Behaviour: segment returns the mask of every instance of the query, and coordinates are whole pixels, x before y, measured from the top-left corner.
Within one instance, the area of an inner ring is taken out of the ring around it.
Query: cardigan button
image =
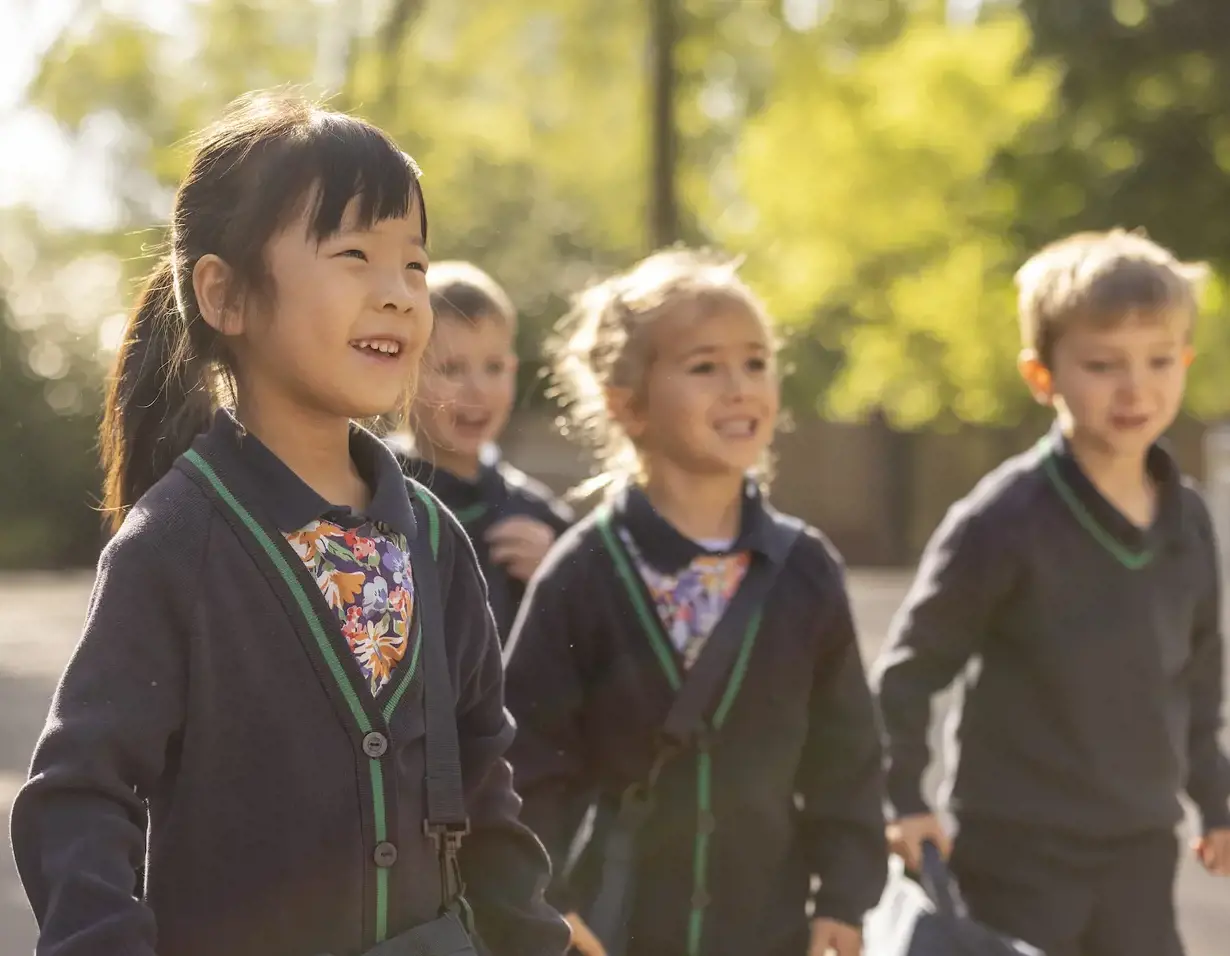
[[[387,752],[388,746],[388,738],[382,733],[373,731],[364,736],[362,742],[362,747],[365,754],[374,759],[382,757]]]
[[[395,864],[397,857],[397,849],[394,844],[387,842],[381,842],[375,848],[373,854],[373,859],[376,865],[381,868],[389,868]]]

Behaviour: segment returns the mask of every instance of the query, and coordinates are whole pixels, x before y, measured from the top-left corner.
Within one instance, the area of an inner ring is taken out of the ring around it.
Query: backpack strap
[[[692,668],[681,679],[674,673],[672,660],[667,672],[678,692],[661,728],[662,745],[650,777],[655,778],[665,762],[706,732],[714,715],[717,699],[734,667],[749,628],[757,621],[762,606],[802,529],[802,522],[773,514],[768,516],[776,560],[760,553],[754,554],[743,580]],[[621,580],[639,614],[643,627],[661,629],[660,623],[650,613],[639,585],[639,577],[615,531],[609,505],[597,515],[597,526],[604,545],[615,563]]]
[[[627,786],[613,815],[605,822],[598,885],[586,913],[586,921],[612,956],[624,956],[628,943],[628,929],[635,890],[637,847],[641,828],[652,813],[656,781],[663,768],[682,751],[695,745],[698,755],[698,813],[692,910],[688,925],[688,956],[699,952],[704,920],[707,848],[710,830],[703,829],[705,819],[712,820],[709,799],[711,760],[707,737],[711,729],[720,729],[738,690],[759,624],[763,604],[802,529],[802,523],[770,512],[767,517],[773,522],[768,550],[773,556],[756,553],[739,588],[691,670],[681,677],[667,646],[661,621],[648,603],[640,577],[613,529],[609,505],[597,513],[597,528],[669,680],[677,694],[661,728],[659,745],[646,778]],[[720,687],[726,690],[715,706]]]
[[[708,728],[714,713],[716,698],[734,667],[745,633],[760,611],[801,529],[773,521],[771,533],[782,537],[781,560],[775,561],[763,554],[754,554],[743,580],[693,665],[687,673],[663,724],[663,741],[678,747],[686,747]]]
[[[443,618],[443,596],[437,567],[440,536],[440,505],[433,495],[415,481],[408,485],[423,504],[427,514],[428,535],[419,534],[410,544],[412,569],[423,590],[431,599],[418,602],[423,643],[426,771],[426,812],[423,831],[436,845],[439,855],[443,907],[447,909],[463,897],[464,889],[457,857],[464,837],[471,830],[464,799],[456,713],[456,693],[451,680]]]

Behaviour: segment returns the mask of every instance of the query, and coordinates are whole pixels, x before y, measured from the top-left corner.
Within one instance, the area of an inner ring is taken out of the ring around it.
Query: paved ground
[[[7,825],[8,807],[25,773],[30,750],[43,721],[56,678],[72,648],[84,616],[90,582],[89,574],[60,576],[26,576],[0,578],[0,810]],[[1182,925],[1190,956],[1223,956],[1230,948],[1230,880],[1220,881],[1208,876],[1188,858],[1180,877],[1179,892]],[[902,596],[907,579],[902,573],[868,573],[851,574],[856,612],[868,657],[873,655]],[[35,931],[8,852],[0,854],[0,953],[17,955],[32,952]]]

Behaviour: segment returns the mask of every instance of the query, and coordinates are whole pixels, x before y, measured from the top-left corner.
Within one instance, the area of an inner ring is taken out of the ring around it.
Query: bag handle
[[[950,920],[965,918],[965,906],[956,889],[955,882],[936,844],[932,841],[926,840],[921,845],[921,885],[934,906],[938,915]]]

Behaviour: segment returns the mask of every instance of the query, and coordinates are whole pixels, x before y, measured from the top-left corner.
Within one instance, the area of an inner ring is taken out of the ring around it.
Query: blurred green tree
[[[903,428],[950,422],[1012,423],[1030,407],[1012,366],[1017,346],[1011,274],[1032,247],[1078,225],[1141,224],[1185,253],[1230,266],[1230,233],[1208,210],[1221,208],[1230,161],[1222,76],[1226,37],[1213,28],[1213,0],[1172,3],[985,0],[977,23],[952,23],[944,0],[674,0],[669,102],[674,121],[670,177],[677,208],[652,231],[655,183],[651,83],[653,16],[667,0],[615,5],[601,0],[302,2],[295,0],[214,0],[207,4],[180,2],[162,30],[90,1],[46,55],[28,96],[76,138],[107,130],[117,216],[101,231],[50,235],[25,222],[39,245],[45,283],[78,258],[110,257],[120,295],[76,297],[73,322],[111,317],[161,242],[171,196],[187,157],[187,138],[237,94],[256,87],[297,83],[387,127],[424,168],[435,257],[471,257],[497,275],[522,308],[523,392],[534,395],[539,342],[572,291],[671,235],[747,254],[746,272],[787,326],[795,375],[787,393],[795,407],[853,419],[875,411]],[[1191,409],[1212,416],[1230,407],[1218,383],[1230,372],[1230,331],[1213,319],[1197,330],[1203,354],[1193,373]],[[73,360],[67,372],[81,397],[97,395],[97,362]],[[55,313],[36,334],[83,349],[92,336],[61,333]],[[1224,288],[1215,282],[1208,301],[1218,314]]]
[[[1224,278],[1230,268],[1230,223],[1215,212],[1230,205],[1230,33],[1225,4],[1214,0],[1086,0],[1021,0],[1020,8],[1031,25],[1031,55],[1035,61],[1052,63],[1061,75],[1059,108],[1013,143],[1001,156],[1000,168],[1029,200],[1018,211],[1016,229],[1023,243],[1033,246],[1078,229],[1114,227],[1141,228],[1185,258],[1209,261],[1220,276],[1211,283],[1205,301],[1205,317],[1196,329],[1198,360],[1192,371],[1186,407],[1195,415],[1208,420],[1230,414],[1230,395],[1223,386],[1230,371],[1230,334]]]
[[[464,5],[397,0],[377,16],[361,4],[303,4],[287,0],[218,0],[183,6],[187,23],[177,33],[165,34],[98,5],[66,31],[45,58],[29,97],[75,135],[104,116],[119,128],[114,143],[115,192],[122,205],[119,220],[96,244],[120,257],[130,275],[145,271],[169,209],[169,197],[188,157],[184,141],[241,91],[291,83],[313,94],[332,91],[335,104],[360,112],[389,130],[424,167],[435,257],[472,257],[504,282],[522,309],[527,387],[532,385],[538,343],[546,325],[562,312],[566,296],[594,275],[622,264],[647,248],[648,146],[645,75],[647,12],[643,5],[608,4],[597,0],[530,0],[517,4],[479,0]]]
[[[0,501],[4,502],[0,525],[0,569],[22,570],[55,568],[93,562],[101,538],[98,514],[90,509],[92,489],[97,487],[93,450],[97,396],[86,392],[93,378],[82,367],[83,355],[60,335],[18,328],[6,300],[0,296],[0,447],[4,452],[4,468],[0,470]]]
[[[1211,212],[1230,206],[1230,31],[1226,5],[1218,0],[1021,0],[1020,7],[1031,25],[1033,58],[1055,63],[1061,72],[1061,108],[1024,138],[1005,156],[1005,167],[1031,197],[1019,225],[1032,244],[1078,228],[1145,227],[1150,235],[1187,257],[1209,259],[1222,268],[1230,267],[1230,222]]]
[[[895,37],[861,50],[831,40],[823,29],[789,31],[778,41],[776,87],[764,111],[747,122],[737,160],[739,200],[711,211],[727,244],[748,250],[748,273],[819,373],[796,383],[798,397],[833,415],[856,418],[880,410],[898,426],[913,427],[937,421],[1003,422],[1016,419],[1028,405],[1016,381],[1014,360],[1018,345],[1011,278],[1021,254],[1011,239],[1022,199],[1010,183],[990,176],[997,155],[1050,109],[1054,94],[1054,71],[1017,68],[1030,37],[1023,19],[1010,16],[960,28],[947,25],[935,11],[914,12]]]

